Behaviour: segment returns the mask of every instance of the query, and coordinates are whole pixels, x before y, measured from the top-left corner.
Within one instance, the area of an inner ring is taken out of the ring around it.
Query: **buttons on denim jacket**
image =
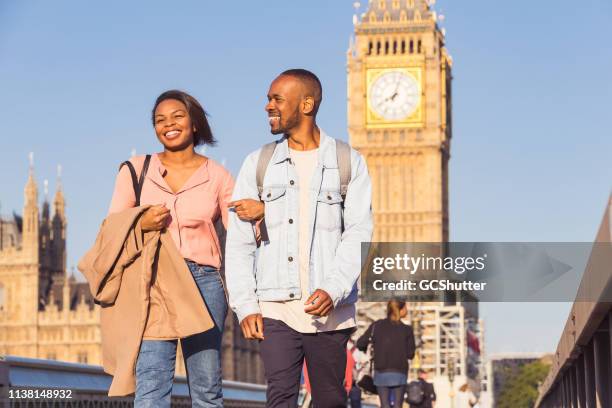
[[[289,256],[288,259],[289,262],[292,262],[294,258],[291,256]]]

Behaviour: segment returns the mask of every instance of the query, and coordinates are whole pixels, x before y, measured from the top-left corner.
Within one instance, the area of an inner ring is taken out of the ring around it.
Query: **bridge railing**
[[[108,398],[107,393],[112,379],[100,366],[9,356],[0,357],[0,407],[28,408],[32,407],[43,408],[60,407],[89,408],[120,408],[133,406],[133,397],[118,397]],[[254,408],[265,407],[266,397],[266,389],[265,385],[223,380],[224,408]],[[186,377],[175,377],[172,394],[172,408],[192,407]],[[363,408],[374,408],[374,405],[363,403]]]
[[[557,348],[549,374],[540,388],[539,396],[535,406],[541,408],[575,407],[588,408],[612,407],[612,305],[609,301],[612,293],[612,265],[610,261],[612,248],[612,198],[611,196],[595,242],[600,244],[597,251],[593,250],[579,287],[576,299],[587,299],[593,301],[577,301],[573,304]]]
[[[133,407],[133,398],[109,398],[107,394],[112,378],[103,371],[102,367],[82,364],[9,356],[0,361],[0,406],[23,407],[113,407]],[[230,408],[256,408],[265,406],[267,388],[263,385],[223,380],[224,406]],[[173,386],[172,407],[191,407],[186,377],[176,377]]]

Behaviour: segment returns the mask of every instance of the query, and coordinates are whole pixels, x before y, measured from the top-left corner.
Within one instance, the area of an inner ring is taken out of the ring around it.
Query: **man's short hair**
[[[317,112],[319,107],[322,100],[322,86],[320,81],[318,77],[313,73],[305,69],[290,69],[285,71],[280,74],[282,76],[290,76],[295,78],[299,80],[304,86],[307,92],[306,96],[313,96],[315,103],[314,112]]]

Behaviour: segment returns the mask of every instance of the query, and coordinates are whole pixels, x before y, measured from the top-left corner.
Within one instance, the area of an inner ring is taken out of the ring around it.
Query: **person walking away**
[[[373,380],[378,392],[381,408],[393,407],[402,407],[406,387],[409,362],[415,355],[415,343],[413,331],[411,326],[403,323],[401,319],[407,316],[407,307],[405,302],[390,300],[387,305],[387,318],[373,322],[366,331],[357,341],[357,348],[363,352],[367,350],[369,343],[373,344],[373,357],[374,371]]]

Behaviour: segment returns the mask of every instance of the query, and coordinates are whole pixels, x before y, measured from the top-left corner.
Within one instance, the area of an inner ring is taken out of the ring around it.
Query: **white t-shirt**
[[[301,299],[277,302],[267,301],[259,301],[263,317],[280,320],[296,331],[303,333],[311,333],[338,330],[356,326],[355,317],[355,304],[338,306],[327,317],[318,317],[304,313],[304,303],[310,295],[309,290],[309,263],[310,259],[308,251],[309,247],[308,239],[309,235],[310,203],[310,187],[313,175],[318,163],[318,149],[299,151],[290,149],[290,156],[298,175],[297,186],[299,190],[298,253],[301,293]]]

